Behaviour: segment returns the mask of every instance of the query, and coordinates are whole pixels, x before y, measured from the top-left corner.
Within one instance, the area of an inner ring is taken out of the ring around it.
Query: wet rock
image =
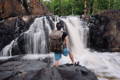
[[[114,52],[113,51],[117,52],[118,51],[119,53],[120,49],[120,28],[119,30],[120,26],[119,28],[120,20],[120,10],[109,10],[111,11],[106,11],[96,15],[92,16],[89,22],[89,28],[90,28],[89,32],[88,45],[89,47],[98,51],[110,51]]]
[[[16,17],[7,19],[4,21],[0,23],[0,52],[2,49],[3,48],[13,40],[17,37],[21,35],[21,33],[25,32],[27,29],[28,31],[28,29],[32,23],[35,17],[36,16],[32,17],[34,16],[25,16],[21,17]]]
[[[48,60],[46,63],[46,60],[23,60],[17,57],[14,59],[10,59],[5,62],[1,63],[0,64],[0,80],[98,80],[93,72],[92,72],[84,67],[83,66],[70,64],[62,65],[58,67],[49,67],[52,65],[48,65]]]

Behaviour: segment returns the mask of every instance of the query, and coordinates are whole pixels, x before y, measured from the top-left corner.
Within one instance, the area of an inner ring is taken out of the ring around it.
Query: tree
[[[63,15],[61,16],[68,15],[79,15],[83,14],[85,8],[87,10],[87,14],[93,14],[98,13],[105,10],[112,9],[120,9],[120,0],[54,0],[46,1],[42,0],[44,4],[48,7],[49,11],[50,11],[56,15]]]

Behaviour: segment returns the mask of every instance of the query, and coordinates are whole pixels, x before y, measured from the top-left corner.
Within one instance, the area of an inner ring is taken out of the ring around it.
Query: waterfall
[[[116,80],[120,80],[120,70],[119,72],[120,68],[120,53],[115,53],[105,52],[101,53],[94,51],[91,52],[86,46],[87,38],[87,36],[89,29],[87,26],[88,25],[85,25],[84,21],[80,20],[80,18],[76,16],[68,16],[67,18],[63,19],[61,19],[65,22],[67,29],[68,30],[71,41],[71,50],[75,57],[75,60],[80,62],[81,65],[85,66],[96,73],[96,75],[98,75],[99,80],[110,80],[112,78]],[[66,63],[70,62],[70,60],[67,56],[67,58],[63,56],[62,60],[61,58],[61,63],[65,64]]]
[[[87,42],[83,39],[85,38],[84,32],[85,34],[85,30],[87,30],[84,26],[83,28],[82,21],[81,19],[80,21],[80,17],[76,17],[70,16],[68,17],[66,18],[68,19],[63,19],[63,20],[65,23],[70,37],[71,43],[72,44],[71,47],[72,53],[84,55],[84,51],[87,51],[83,48],[85,48],[85,44]]]
[[[115,80],[120,80],[120,60],[120,53],[115,53],[105,52],[100,53],[95,51],[91,51],[86,47],[87,41],[87,37],[89,33],[89,29],[87,26],[86,22],[82,21],[79,16],[75,16],[59,17],[53,17],[55,18],[48,16],[50,17],[43,16],[45,17],[39,17],[35,19],[33,23],[30,27],[28,31],[24,32],[23,34],[27,35],[24,37],[26,41],[25,48],[27,54],[39,54],[43,53],[44,54],[48,52],[48,36],[52,29],[55,29],[55,24],[60,20],[62,20],[65,24],[66,29],[67,29],[70,42],[70,44],[69,46],[71,51],[74,55],[75,57],[75,61],[79,61],[81,66],[82,65],[85,66],[96,73],[99,77],[99,80],[108,80],[111,78],[115,78]],[[11,51],[12,51],[11,49],[14,44],[18,42],[14,41],[12,41],[10,44],[5,47],[2,51],[3,55],[12,55]],[[69,57],[62,56],[62,59],[60,60],[62,64],[69,63],[70,61]],[[30,55],[32,56],[27,56],[23,58],[27,58],[30,57],[37,58],[38,58],[38,55],[34,56]]]

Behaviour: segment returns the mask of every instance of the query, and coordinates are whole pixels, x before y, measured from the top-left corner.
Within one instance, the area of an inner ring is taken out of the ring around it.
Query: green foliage
[[[68,15],[81,15],[79,14],[83,13],[84,5],[84,0],[51,0],[49,1],[42,1],[48,8],[50,11],[56,15],[63,15],[61,16]]]
[[[111,8],[116,9],[120,9],[120,0],[114,0],[113,3],[113,7]]]
[[[110,10],[114,9],[112,10],[116,9],[120,9],[120,0],[94,0],[93,4],[94,4],[92,7],[93,9],[92,13],[95,14],[93,13],[97,13],[104,10]]]
[[[84,2],[85,0],[51,0],[49,1],[39,0],[41,1],[47,6],[50,11],[56,15],[63,15],[61,16],[68,15],[81,15],[84,11],[84,7],[85,3]],[[120,9],[120,0],[86,0],[88,2],[87,3],[86,5],[87,5],[88,14],[94,14],[100,12],[104,10],[115,9]]]
[[[96,13],[102,11],[100,10],[104,10],[108,9],[108,0],[94,0],[92,8],[93,8],[93,12],[91,13]]]

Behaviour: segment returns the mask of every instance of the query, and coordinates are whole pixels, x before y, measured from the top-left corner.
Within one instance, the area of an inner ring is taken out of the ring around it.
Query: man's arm
[[[67,49],[69,45],[69,41],[68,36],[66,36],[64,42],[64,43],[66,46]]]
[[[65,38],[65,41],[64,41],[66,45],[66,47],[69,51],[70,50],[69,46],[69,39],[67,35]],[[75,63],[74,59],[74,55],[70,52],[72,51],[70,51],[69,56],[73,64]]]

